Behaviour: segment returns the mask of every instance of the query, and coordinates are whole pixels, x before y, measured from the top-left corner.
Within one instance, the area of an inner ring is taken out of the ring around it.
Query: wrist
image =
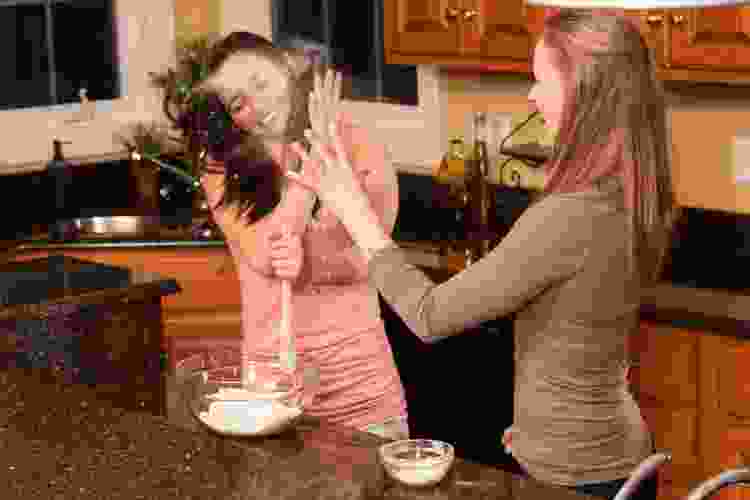
[[[393,244],[393,240],[391,238],[383,228],[375,212],[367,199],[359,198],[360,201],[356,207],[351,207],[342,213],[341,221],[347,229],[355,243],[364,255],[368,262],[375,254]]]

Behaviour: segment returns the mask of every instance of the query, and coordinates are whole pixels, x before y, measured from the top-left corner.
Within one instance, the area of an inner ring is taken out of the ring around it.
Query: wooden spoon
[[[296,368],[296,351],[294,337],[292,329],[291,281],[287,280],[281,280],[281,317],[279,330],[280,348],[280,357],[282,365],[291,372]]]

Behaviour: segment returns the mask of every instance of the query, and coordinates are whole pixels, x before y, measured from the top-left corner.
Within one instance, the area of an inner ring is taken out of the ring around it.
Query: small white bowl
[[[433,486],[442,480],[451,468],[454,461],[454,449],[452,445],[441,441],[421,439],[397,441],[383,445],[379,449],[379,454],[382,463],[389,476],[401,483],[411,486]]]

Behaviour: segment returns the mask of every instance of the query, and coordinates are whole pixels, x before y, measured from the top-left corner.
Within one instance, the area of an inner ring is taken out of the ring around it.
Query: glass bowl
[[[297,355],[296,370],[287,370],[279,361],[278,356],[255,353],[243,359],[239,350],[220,349],[211,352],[196,354],[180,361],[176,367],[186,384],[186,400],[191,414],[201,423],[219,434],[234,436],[268,436],[277,434],[294,425],[313,402],[318,389],[319,371],[308,357]]]
[[[454,447],[447,443],[435,440],[418,439],[402,440],[382,445],[379,449],[379,455],[384,468],[390,477],[401,483],[411,486],[433,486],[442,480],[451,468],[454,461]]]

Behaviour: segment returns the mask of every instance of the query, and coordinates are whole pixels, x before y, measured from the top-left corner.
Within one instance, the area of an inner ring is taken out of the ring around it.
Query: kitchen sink
[[[157,235],[166,228],[181,226],[189,226],[190,222],[183,218],[175,218],[140,215],[119,215],[115,216],[99,216],[79,218],[58,221],[54,224],[56,239],[69,240],[107,238],[105,239],[120,239],[139,238],[150,235]]]

